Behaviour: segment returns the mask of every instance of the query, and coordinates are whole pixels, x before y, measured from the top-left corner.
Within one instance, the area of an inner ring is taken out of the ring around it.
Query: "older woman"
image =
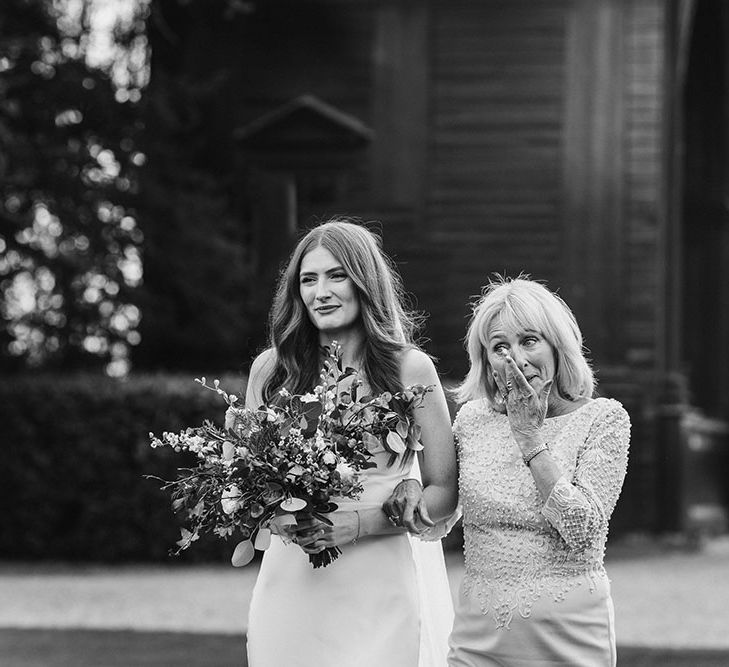
[[[458,601],[448,660],[450,667],[565,665],[616,665],[612,596],[603,561],[609,521],[626,473],[630,428],[628,414],[616,400],[593,397],[594,377],[583,351],[581,332],[570,309],[559,297],[535,281],[521,278],[490,283],[475,307],[466,339],[471,369],[456,393],[461,406],[453,427],[458,441],[460,497],[463,509],[466,569]],[[404,520],[404,509],[412,508],[418,487],[412,483],[384,508]]]

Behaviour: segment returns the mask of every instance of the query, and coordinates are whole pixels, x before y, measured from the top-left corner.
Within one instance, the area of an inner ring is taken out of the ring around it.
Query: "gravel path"
[[[94,567],[2,564],[0,570],[0,628],[66,628],[121,629],[239,634],[247,628],[247,610],[257,570],[255,565],[240,569],[223,566],[148,566]],[[670,648],[729,648],[729,537],[710,542],[701,552],[685,552],[674,548],[654,549],[616,549],[613,558],[609,548],[607,567],[612,583],[619,645]],[[447,560],[452,589],[456,591],[462,575],[462,562],[459,554],[450,553]]]

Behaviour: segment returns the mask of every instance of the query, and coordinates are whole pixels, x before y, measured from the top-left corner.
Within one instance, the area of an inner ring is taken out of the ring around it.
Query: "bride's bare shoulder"
[[[256,356],[252,363],[250,373],[251,377],[263,373],[270,373],[275,365],[277,357],[277,353],[275,348],[271,347],[266,349]]]
[[[405,386],[416,384],[432,384],[438,380],[438,374],[434,363],[431,357],[426,353],[418,348],[412,347],[403,351],[400,358],[401,376],[402,381]]]
[[[277,358],[277,354],[275,348],[268,348],[256,356],[251,365],[246,393],[246,405],[254,404],[256,406],[260,405],[263,400],[263,388],[267,380],[273,372]]]

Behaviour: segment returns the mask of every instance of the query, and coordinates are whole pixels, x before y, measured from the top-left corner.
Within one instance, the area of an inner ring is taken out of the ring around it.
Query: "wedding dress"
[[[460,498],[463,508],[465,571],[457,606],[448,664],[452,667],[567,665],[604,666],[616,665],[615,640],[610,588],[603,562],[609,519],[619,495],[626,470],[630,428],[628,414],[617,401],[600,397],[567,414],[546,419],[542,431],[563,474],[544,503],[529,469],[523,462],[506,417],[480,399],[463,405],[453,427],[458,441]]]
[[[249,610],[248,651],[249,667],[444,667],[446,660],[448,635],[453,621],[452,602],[440,540],[427,541],[404,534],[366,537],[353,544],[343,545],[338,559],[326,567],[313,569],[307,555],[296,545],[276,536],[264,554]],[[420,478],[416,459],[411,469],[402,469],[398,462],[388,468],[389,453],[383,449],[373,453],[378,467],[366,471],[363,493],[358,501],[342,499],[337,501],[340,510],[380,508],[398,482],[407,477]]]

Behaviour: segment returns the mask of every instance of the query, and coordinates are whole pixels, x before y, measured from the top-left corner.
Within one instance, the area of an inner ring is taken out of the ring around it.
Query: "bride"
[[[404,309],[400,279],[388,257],[381,251],[379,238],[362,225],[336,218],[309,231],[296,246],[281,276],[270,315],[270,347],[253,361],[245,404],[251,408],[275,400],[281,388],[297,394],[311,390],[318,380],[322,348],[336,341],[341,346],[343,364],[358,369],[360,378],[371,392],[397,391],[414,384],[432,385],[422,408],[415,409],[414,419],[421,426],[423,450],[416,455],[409,450],[388,466],[390,453],[382,447],[372,453],[378,467],[367,471],[362,496],[356,501],[341,499],[330,526],[315,520],[299,524],[295,533],[275,538],[264,554],[249,613],[248,651],[249,667],[358,667],[437,667],[444,666],[453,613],[437,522],[454,512],[456,504],[456,458],[446,401],[433,361],[413,343],[414,317]],[[388,519],[381,505],[406,478],[422,480],[422,501],[401,520]],[[343,555],[326,567],[313,569],[308,555],[332,547],[339,547]],[[417,527],[423,539],[413,538],[407,529]]]

